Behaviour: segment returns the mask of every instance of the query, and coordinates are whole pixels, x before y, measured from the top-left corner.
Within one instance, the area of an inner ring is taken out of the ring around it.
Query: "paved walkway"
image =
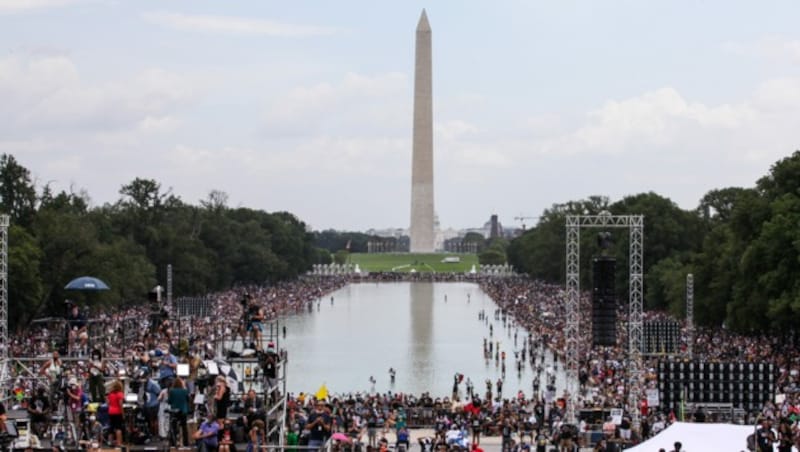
[[[480,447],[486,452],[501,452],[502,448],[502,438],[499,436],[482,436],[480,440]],[[433,438],[436,432],[432,429],[409,429],[411,436],[411,451],[419,450],[419,446],[418,439],[428,437]],[[389,442],[389,444],[394,444],[396,440],[395,432],[391,431],[386,436],[386,438]],[[593,448],[582,448],[580,452],[591,452]],[[555,451],[555,446],[548,446],[549,451],[551,447]],[[515,434],[514,441],[519,439]]]

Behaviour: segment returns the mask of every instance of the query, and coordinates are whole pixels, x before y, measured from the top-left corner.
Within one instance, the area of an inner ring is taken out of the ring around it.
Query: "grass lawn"
[[[474,264],[477,271],[478,259],[476,254],[428,253],[354,253],[349,256],[350,263],[358,264],[362,271],[373,272],[389,271],[406,272],[414,270],[418,272],[469,272]],[[441,261],[446,257],[459,257],[461,262],[453,263],[446,263]]]

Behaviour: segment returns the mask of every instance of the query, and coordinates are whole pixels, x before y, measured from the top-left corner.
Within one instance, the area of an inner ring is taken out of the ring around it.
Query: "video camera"
[[[8,450],[10,445],[20,436],[16,427],[16,422],[12,420],[7,420],[5,423],[5,430],[0,433],[0,447],[3,450]]]

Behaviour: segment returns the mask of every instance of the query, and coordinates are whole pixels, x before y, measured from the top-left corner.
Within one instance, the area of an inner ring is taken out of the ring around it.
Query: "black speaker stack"
[[[593,278],[592,305],[592,346],[612,346],[616,345],[617,306],[615,292],[615,259],[610,257],[602,256],[593,259],[592,274]]]
[[[750,411],[761,410],[765,402],[773,399],[775,391],[775,369],[772,363],[727,362],[713,363],[694,361],[680,362],[660,361],[658,365],[658,387],[661,406],[677,410],[683,397],[684,403],[701,404],[731,404],[735,407]]]
[[[674,354],[678,353],[681,342],[681,326],[679,322],[672,320],[652,320],[644,323],[643,328],[643,347],[642,352],[645,354]]]

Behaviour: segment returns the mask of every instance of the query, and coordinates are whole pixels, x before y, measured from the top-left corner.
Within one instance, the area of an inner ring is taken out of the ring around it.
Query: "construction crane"
[[[538,216],[524,216],[523,214],[519,214],[521,215],[514,217],[514,220],[522,222],[521,223],[521,228],[524,233],[525,229],[526,231],[525,220],[532,219],[537,219],[540,217]]]

